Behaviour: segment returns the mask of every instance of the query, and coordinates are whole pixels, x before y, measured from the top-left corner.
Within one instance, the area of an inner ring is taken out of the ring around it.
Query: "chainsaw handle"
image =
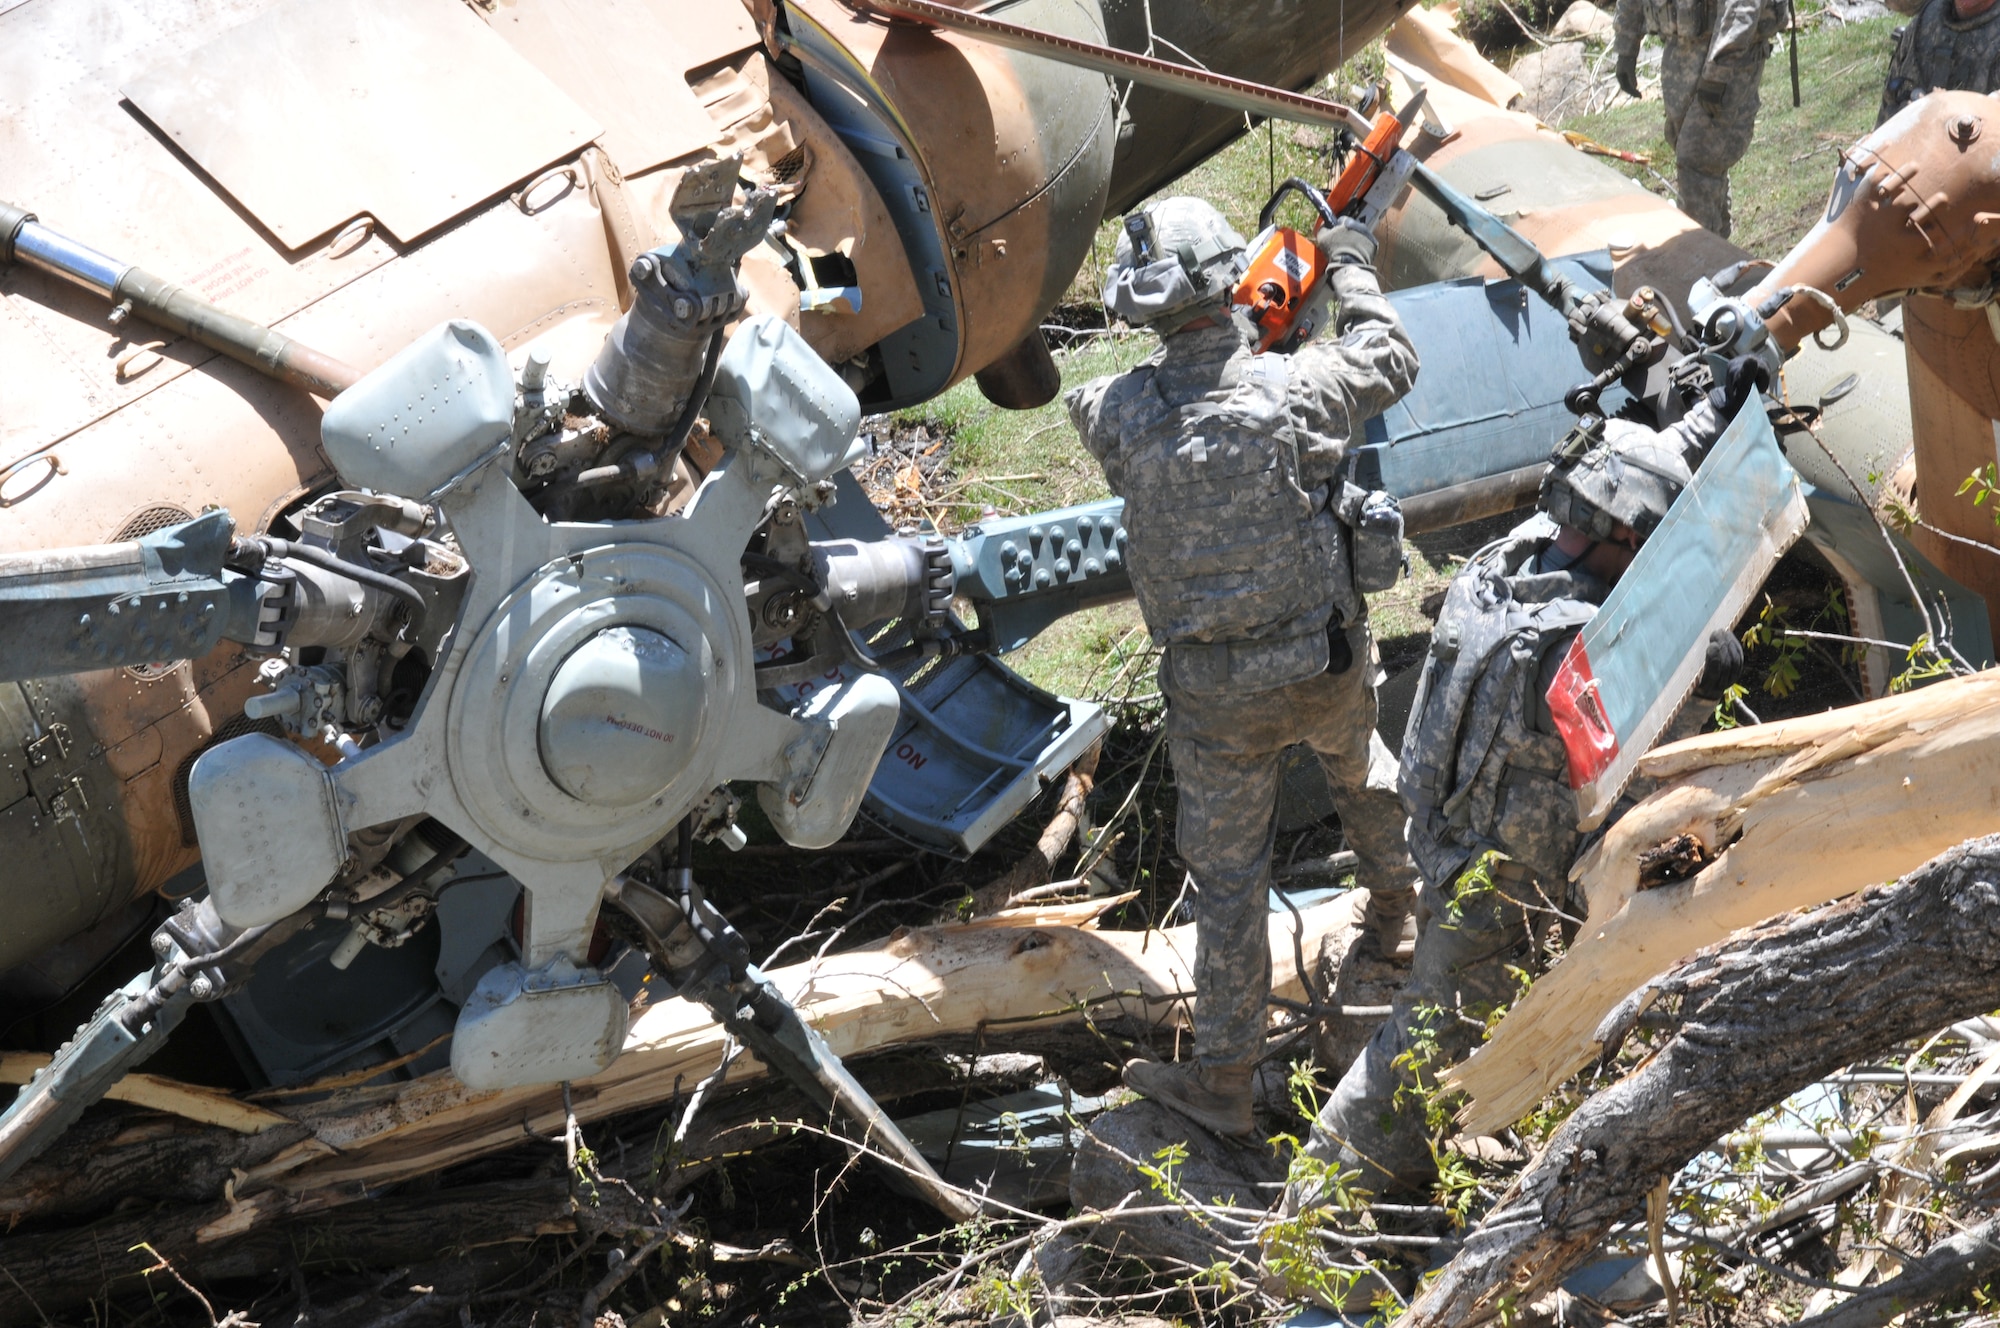
[[[1320,217],[1322,226],[1332,226],[1336,220],[1336,215],[1323,191],[1299,177],[1287,177],[1278,187],[1265,204],[1259,216],[1259,231],[1268,230],[1273,224],[1277,209],[1287,192],[1298,192],[1314,207]]]

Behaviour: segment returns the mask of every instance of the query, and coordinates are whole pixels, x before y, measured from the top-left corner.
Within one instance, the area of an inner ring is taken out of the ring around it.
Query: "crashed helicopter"
[[[878,44],[868,71],[877,80],[815,83],[814,68],[848,69],[820,49],[809,5],[762,15],[763,45],[727,66],[835,126],[818,160],[844,160],[909,253],[912,214],[956,263],[929,285],[956,319],[930,311],[843,355],[887,278],[862,277],[866,245],[810,252],[810,188],[786,199],[772,116],[752,110],[743,155],[666,173],[650,206],[679,239],[656,250],[637,244],[630,189],[646,177],[589,148],[480,216],[497,235],[444,257],[479,222],[414,247],[415,267],[490,258],[499,232],[546,220],[567,203],[577,231],[604,252],[604,281],[501,340],[473,322],[448,321],[362,376],[303,336],[367,362],[364,339],[335,329],[342,298],[360,305],[412,260],[374,232],[387,217],[341,226],[326,262],[380,244],[379,277],[338,285],[285,320],[285,333],[216,310],[16,209],[6,219],[13,278],[78,324],[91,297],[183,336],[181,344],[121,346],[122,404],[81,425],[29,418],[39,442],[4,477],[8,505],[40,500],[50,521],[71,517],[111,466],[88,435],[206,410],[235,412],[230,433],[261,441],[290,482],[234,517],[215,513],[22,567],[20,609],[64,630],[24,634],[15,676],[67,671],[82,657],[117,689],[174,681],[176,705],[117,742],[99,718],[112,708],[98,695],[31,683],[23,704],[78,708],[61,720],[31,709],[23,800],[42,845],[59,844],[81,905],[37,946],[66,941],[184,870],[199,843],[207,895],[154,940],[162,963],[114,996],[78,1045],[0,1124],[0,1143],[22,1154],[43,1143],[197,1000],[219,1001],[270,1080],[297,1081],[454,1026],[450,1062],[469,1085],[502,1085],[580,1077],[610,1061],[624,1037],[617,977],[590,964],[593,918],[611,897],[648,932],[650,958],[761,1052],[866,1124],[872,1105],[765,985],[717,911],[699,897],[687,865],[692,839],[734,837],[728,781],[752,782],[773,825],[795,844],[828,843],[869,809],[903,833],[944,847],[972,848],[1096,734],[1089,707],[1036,694],[993,662],[1059,613],[1122,593],[1116,504],[987,524],[952,542],[888,538],[863,501],[831,502],[861,408],[913,401],[980,366],[995,399],[1031,402],[1050,389],[1034,329],[1046,302],[1015,310],[972,270],[1010,255],[1009,235],[936,219],[937,177],[895,196],[887,172],[931,163],[911,122],[882,110],[886,70],[959,47],[926,31],[833,11]],[[1353,479],[1409,499],[1412,526],[1511,506],[1488,449],[1476,465],[1435,477],[1408,469],[1510,419],[1517,441],[1545,453],[1557,415],[1622,392],[1664,419],[1704,356],[1668,306],[1613,296],[1601,268],[1552,264],[1447,184],[1426,191],[1514,281],[1422,293],[1437,318],[1507,329],[1522,396],[1439,422],[1419,398],[1374,427]],[[288,946],[292,971],[323,952],[339,974],[364,954],[404,958],[403,1000],[318,1043],[286,1037],[286,983],[258,983],[258,955]],[[1054,300],[1112,185],[1083,186],[1075,172],[1103,174],[1102,118],[1008,223],[1048,226],[1013,255],[1046,257],[1038,299]],[[969,769],[947,807],[915,807],[877,765],[891,743],[932,740]],[[321,420],[292,393],[269,413],[243,405],[271,392],[196,349],[222,347],[334,402]],[[221,139],[166,129],[203,168],[197,186],[253,179]],[[1507,315],[1508,291],[1533,290],[1564,316],[1539,340]],[[96,759],[128,745],[161,750],[120,789]],[[997,709],[1008,744],[970,741],[947,722]],[[438,954],[400,944],[429,929],[471,960],[441,975]],[[212,40],[271,44],[305,39],[279,21]],[[186,803],[179,845],[160,832],[163,781]],[[289,734],[229,734],[212,713],[234,699],[245,719]],[[1737,319],[1710,357],[1754,339],[1756,321]],[[950,620],[954,592],[978,606],[972,633]],[[173,120],[168,98],[132,101],[157,126]],[[81,833],[87,816],[124,815],[110,835]],[[806,94],[785,90],[783,55],[798,60]],[[1574,333],[1595,378],[1578,398]],[[681,445],[704,409],[705,454]],[[206,405],[154,399],[173,383]],[[736,201],[738,175],[772,180]],[[268,244],[280,205],[251,228]],[[190,682],[207,712],[187,727]]]
[[[9,76],[9,181],[36,202],[4,214],[9,346],[0,536],[13,550],[8,706],[25,739],[6,836],[21,870],[1,959],[15,1009],[50,1003],[151,920],[153,892],[202,895],[154,933],[155,971],[127,985],[0,1122],[9,1164],[40,1146],[202,1000],[222,1009],[252,1076],[276,1083],[390,1058],[421,1074],[443,1024],[467,1083],[554,1082],[606,1064],[622,1044],[624,991],[590,959],[606,878],[671,965],[771,1060],[866,1123],[870,1107],[790,1008],[775,1000],[688,876],[692,839],[737,840],[729,780],[767,784],[774,827],[802,846],[838,838],[863,799],[890,828],[947,851],[974,848],[1103,728],[1095,708],[1039,694],[992,660],[1061,610],[1123,593],[1115,510],[1019,522],[1026,558],[999,527],[961,543],[891,538],[857,495],[834,511],[859,409],[918,401],[971,372],[997,401],[1041,400],[1054,385],[1036,324],[1075,271],[1108,198],[1137,197],[1232,133],[1233,115],[1192,103],[1116,117],[1107,80],[826,5],[702,15],[534,3],[480,13],[440,1],[330,16],[308,4],[166,12],[17,5],[0,14]],[[1243,67],[1296,84],[1339,61],[1337,35],[1246,50]],[[131,166],[123,179],[42,152],[48,129],[91,123]],[[687,98],[634,98],[657,50],[686,74]],[[1101,37],[1095,6],[1048,3],[1021,12]],[[1196,40],[1207,16],[1164,10],[1143,41]],[[890,745],[932,768],[898,790],[873,773]],[[944,613],[954,584],[991,611],[967,634]],[[106,547],[49,554],[126,505]],[[194,275],[184,288],[96,247],[101,243]],[[609,676],[672,709],[602,705]],[[138,452],[132,441],[160,426],[201,446]],[[500,86],[512,93],[496,119],[456,113]],[[95,219],[90,243],[51,222],[65,211]],[[293,1018],[301,1002],[342,1009],[332,1021]],[[220,86],[257,116],[216,115]],[[312,990],[281,976],[324,961]],[[592,58],[561,55],[586,30]]]

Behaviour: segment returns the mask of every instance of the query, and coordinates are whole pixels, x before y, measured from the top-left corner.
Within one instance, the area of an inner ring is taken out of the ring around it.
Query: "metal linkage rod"
[[[41,224],[33,213],[0,200],[0,266],[15,261],[59,277],[112,302],[114,322],[132,313],[161,328],[182,335],[267,375],[323,397],[332,398],[362,376],[358,369],[257,323],[228,312],[195,293],[133,265],[111,257]]]

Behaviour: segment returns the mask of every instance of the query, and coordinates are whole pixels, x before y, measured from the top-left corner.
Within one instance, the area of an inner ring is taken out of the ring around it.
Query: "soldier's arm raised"
[[[1615,13],[1614,32],[1615,75],[1620,89],[1636,99],[1640,94],[1637,72],[1637,60],[1646,25],[1644,0],[1618,0]]]
[[[1067,392],[1064,396],[1064,404],[1072,424],[1087,450],[1100,462],[1104,460],[1105,447],[1098,441],[1100,417],[1107,393],[1115,380],[1114,376],[1105,376],[1090,381]]]
[[[1313,481],[1331,474],[1344,454],[1349,441],[1368,420],[1408,393],[1415,382],[1419,366],[1418,354],[1371,268],[1356,264],[1334,267],[1330,279],[1339,309],[1329,335],[1310,342],[1294,355],[1287,392],[1300,439],[1302,472]]]
[[[1645,0],[1617,0],[1614,22],[1614,53],[1620,61],[1635,61],[1645,32]]]

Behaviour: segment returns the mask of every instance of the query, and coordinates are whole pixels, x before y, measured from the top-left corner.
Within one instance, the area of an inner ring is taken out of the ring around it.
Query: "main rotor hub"
[[[629,807],[656,796],[687,767],[701,729],[713,675],[713,661],[701,641],[693,654],[660,630],[620,625],[589,636],[558,668],[543,699],[539,735],[542,764],[558,786],[581,801],[604,807]]]
[[[699,563],[673,548],[635,543],[608,545],[554,561],[533,572],[500,606],[472,644],[450,702],[450,772],[468,811],[495,844],[550,862],[593,857],[606,846],[641,847],[666,833],[683,811],[715,782],[722,723],[742,687],[750,648],[729,598]]]

